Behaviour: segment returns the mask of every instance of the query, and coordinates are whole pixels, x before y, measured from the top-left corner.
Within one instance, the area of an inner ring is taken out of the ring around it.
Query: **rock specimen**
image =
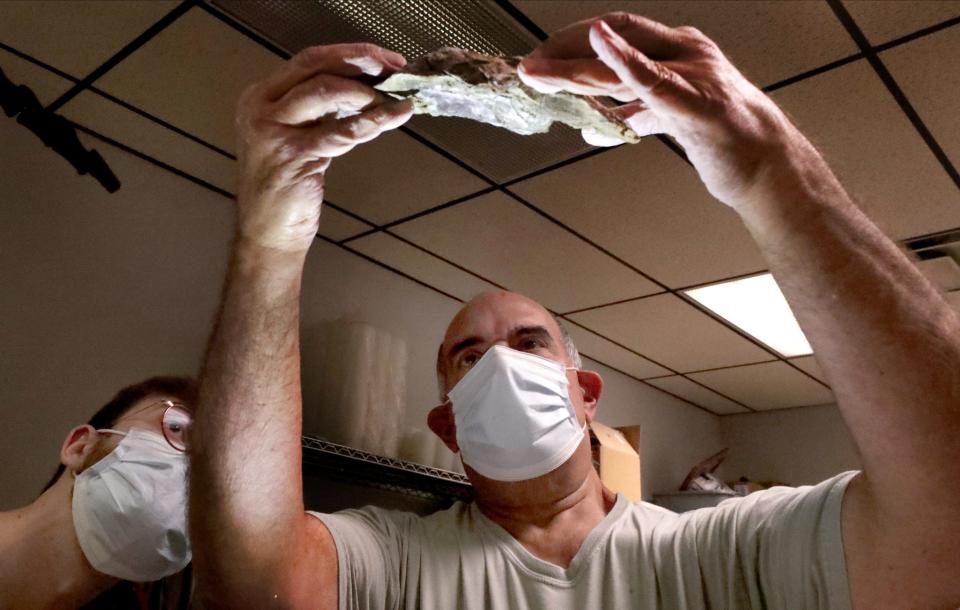
[[[638,143],[639,137],[596,98],[564,92],[545,94],[526,86],[516,74],[521,57],[497,57],[454,48],[443,48],[428,54],[408,64],[403,71],[392,75],[374,87],[398,99],[412,98],[416,114],[461,117],[495,125],[523,135],[547,132],[554,121],[577,129],[586,129],[630,143]]]

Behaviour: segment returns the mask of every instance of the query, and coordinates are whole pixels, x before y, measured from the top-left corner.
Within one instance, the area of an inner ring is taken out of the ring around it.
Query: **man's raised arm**
[[[709,39],[693,28],[671,28],[638,16],[621,13],[573,25],[554,35],[521,64],[521,77],[537,88],[610,95],[633,102],[619,109],[638,134],[666,133],[676,138],[712,194],[737,211],[758,243],[821,363],[862,456],[864,473],[851,483],[843,507],[843,537],[852,595],[857,608],[956,607],[960,602],[960,422],[960,318],[907,258],[852,202],[819,154],[768,97],[744,79]]]
[[[190,522],[199,591],[205,607],[337,607],[337,563],[332,538],[320,522],[304,513],[301,466],[301,410],[299,336],[299,303],[302,271],[308,249],[317,232],[323,195],[323,178],[331,158],[406,122],[412,112],[407,102],[386,102],[373,90],[352,77],[392,71],[405,65],[401,56],[368,44],[309,48],[294,57],[272,77],[249,88],[240,99],[237,118],[241,173],[238,190],[236,236],[219,314],[203,369],[191,453]]]

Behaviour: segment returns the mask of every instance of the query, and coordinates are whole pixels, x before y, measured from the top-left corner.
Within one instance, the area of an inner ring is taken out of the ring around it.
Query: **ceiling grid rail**
[[[872,46],[852,16],[840,0],[825,0],[837,18],[857,45],[888,91],[956,186],[960,190],[960,175],[942,148],[921,118],[879,56],[876,49]],[[960,20],[951,20],[955,22]]]
[[[426,288],[430,289],[459,303],[464,303],[464,300],[427,283],[347,245],[340,243],[325,236],[318,234],[316,238],[335,246],[339,247],[375,265],[397,274]],[[602,359],[584,353],[583,355],[606,367],[638,382],[670,396],[684,403],[715,416],[721,415],[688,399],[649,383],[646,379],[634,375],[606,362]],[[632,349],[615,342],[596,332],[563,317],[548,309],[549,313],[560,316],[565,322],[574,324],[618,346],[667,370],[671,371],[671,375],[657,377],[659,378],[677,376],[675,371],[646,357]],[[693,379],[688,380],[734,403],[750,412],[756,412],[756,410]],[[406,242],[431,255],[436,255],[410,242]],[[483,279],[482,277],[470,272],[477,277]]]
[[[330,202],[324,202],[334,209],[373,227],[362,236],[382,231],[440,260],[493,285],[499,285],[389,231],[390,227],[423,215],[460,204],[493,191],[500,191],[661,287],[666,292],[676,296],[773,355],[777,359],[763,362],[782,361],[822,385],[826,384],[758,341],[679,293],[687,288],[671,289],[511,192],[506,187],[601,153],[608,149],[593,149],[517,178],[501,183],[496,182],[418,134],[406,129],[410,136],[491,185],[479,191],[439,205],[411,216],[379,225]],[[227,158],[236,159],[234,155],[196,136],[92,86],[94,82],[194,7],[199,8],[281,57],[289,58],[290,54],[265,38],[200,0],[184,0],[179,5],[83,79],[78,79],[0,42],[1,48],[74,83],[73,87],[47,107],[52,111],[58,109],[80,93],[88,90],[203,146]],[[959,24],[960,17],[953,18],[874,47],[867,40],[839,0],[825,0],[860,48],[860,52],[767,86],[764,91],[772,91],[823,73],[861,59],[867,59],[929,147],[959,187],[960,180],[955,169],[879,58],[877,53]],[[79,130],[223,196],[233,198],[233,194],[206,181],[78,124],[73,124]],[[454,300],[462,302],[459,298],[349,247],[347,243],[359,235],[337,242],[320,234],[317,237]],[[752,411],[749,407],[687,376],[701,371],[679,373],[597,332],[558,314],[564,319],[613,344],[664,368],[689,381]],[[504,11],[542,40],[547,35],[507,0],[495,0]],[[609,365],[605,365],[647,385],[706,411],[712,411]],[[686,160],[680,148],[672,140],[661,138],[664,143]],[[595,309],[613,304],[608,303],[584,309]],[[748,363],[722,368],[733,368],[757,363]],[[647,295],[618,303],[655,296]]]
[[[184,0],[177,6],[94,70],[57,99],[46,107],[47,112],[55,112],[105,74],[168,27],[189,10],[195,4],[196,0]]]
[[[598,332],[588,328],[554,311],[547,309],[550,313],[558,316],[567,323],[576,325],[608,342],[669,371],[669,375],[646,378],[636,376],[604,361],[603,359],[584,354],[598,363],[645,385],[710,414],[720,416],[725,414],[719,414],[692,401],[648,382],[647,379],[658,379],[685,375],[649,357]],[[69,122],[79,131],[115,147],[125,152],[231,200],[235,199],[235,195],[204,180],[80,124]],[[457,302],[464,303],[463,299],[449,293],[351,247],[317,233],[317,239],[339,247],[377,266],[400,276]],[[384,231],[394,237],[446,263],[454,266],[482,280],[502,288],[499,284],[481,276],[389,231]],[[686,378],[691,382],[751,412],[756,410],[739,401],[720,392],[694,379]],[[326,200],[324,204],[363,221],[362,218]],[[43,63],[21,53],[16,53],[21,56],[29,59],[39,66]]]
[[[235,200],[235,195],[204,180],[163,162],[153,157],[77,123],[70,123],[79,131],[113,146],[125,152],[231,200]],[[464,303],[462,299],[368,255],[318,233],[315,238],[341,248],[373,264],[457,302]],[[584,355],[609,368],[632,379],[694,407],[714,415],[718,414],[690,400],[649,383],[644,380],[598,358],[585,354]],[[679,373],[633,350],[581,325],[586,330],[661,367],[671,371],[672,376]],[[498,286],[499,285],[476,274],[400,237],[395,236],[411,245],[477,277]],[[755,410],[691,378],[692,382],[752,412]],[[325,200],[324,204],[340,210],[335,204]],[[568,323],[576,323],[564,318]],[[549,309],[552,314],[559,315]]]

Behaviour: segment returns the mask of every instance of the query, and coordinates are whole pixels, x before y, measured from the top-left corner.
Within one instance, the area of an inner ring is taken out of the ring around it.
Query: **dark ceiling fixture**
[[[309,2],[284,2],[277,0],[208,0],[212,5],[249,30],[253,30],[267,48],[280,49],[292,54],[313,45],[353,42],[370,42],[398,52],[411,60],[442,47],[455,47],[492,55],[526,55],[539,44],[542,31],[532,32],[530,25],[520,22],[521,15],[506,9],[511,5],[493,0],[321,0]],[[522,136],[488,125],[458,118],[416,116],[407,124],[413,134],[450,154],[494,182],[503,183],[563,161],[592,149],[575,130],[559,126],[544,134]]]
[[[68,161],[80,175],[89,174],[95,179],[110,193],[116,192],[121,186],[119,181],[102,157],[94,150],[87,150],[79,140],[75,130],[68,120],[45,109],[31,89],[24,85],[17,85],[10,81],[0,68],[0,106],[8,117],[16,117],[16,121],[28,129],[42,140],[45,146],[52,149]]]

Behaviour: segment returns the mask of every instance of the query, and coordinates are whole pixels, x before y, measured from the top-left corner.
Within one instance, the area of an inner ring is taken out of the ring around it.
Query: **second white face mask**
[[[182,570],[191,559],[191,550],[187,530],[186,495],[186,456],[172,448],[160,434],[132,428],[113,451],[75,477],[72,506],[74,525],[80,547],[93,568],[102,573],[134,582],[154,581]]]
[[[582,441],[586,427],[580,425],[569,395],[566,367],[559,363],[542,357],[501,346],[492,346],[449,393],[456,424],[457,440],[464,462],[486,478],[503,481],[517,481],[535,478],[551,472],[569,459]]]

